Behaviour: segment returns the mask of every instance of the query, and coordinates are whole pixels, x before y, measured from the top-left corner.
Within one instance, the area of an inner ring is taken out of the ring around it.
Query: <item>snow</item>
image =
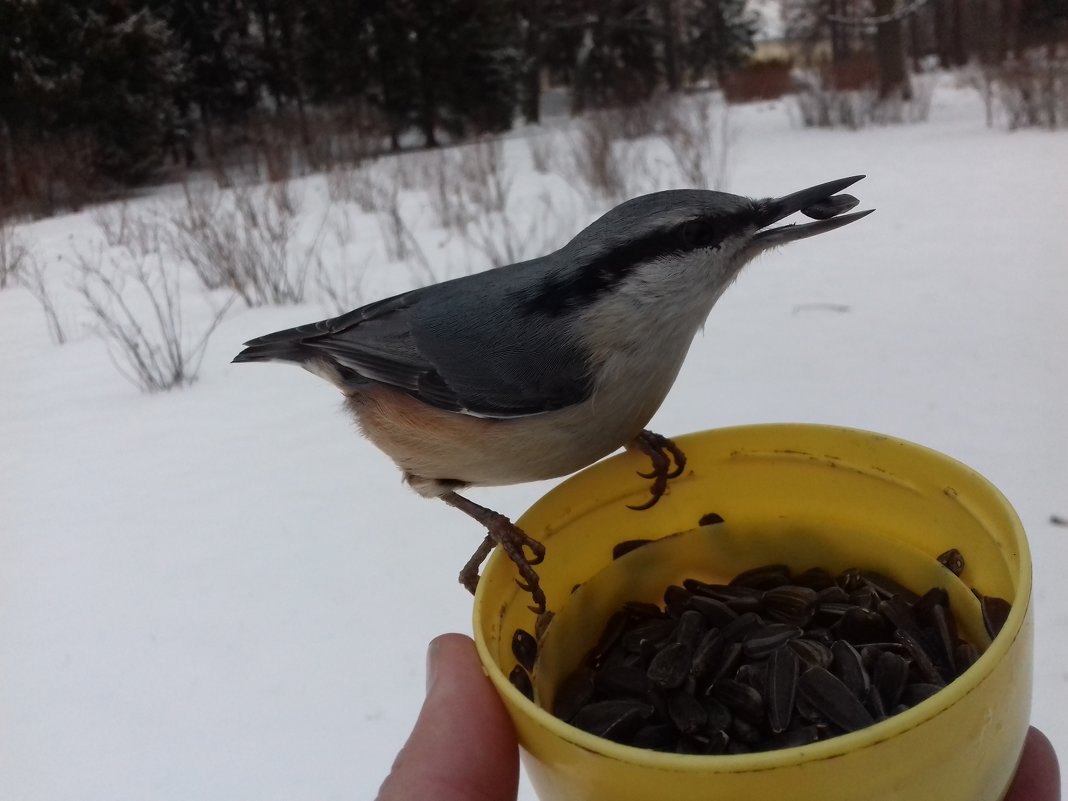
[[[178,392],[141,395],[113,370],[103,343],[85,331],[64,255],[94,242],[91,212],[22,224],[17,231],[47,262],[72,337],[63,347],[51,343],[38,305],[21,287],[0,292],[0,710],[0,798],[24,801],[320,800],[373,797],[416,716],[422,697],[425,644],[444,630],[470,631],[470,600],[455,575],[483,535],[464,516],[410,493],[388,461],[356,433],[332,387],[295,368],[228,363],[244,339],[329,314],[316,304],[248,310],[235,304],[210,342],[198,382]],[[1068,517],[1068,314],[1068,134],[987,129],[977,96],[943,85],[927,124],[848,131],[802,130],[785,104],[759,104],[732,110],[731,190],[756,196],[781,194],[844,175],[868,174],[853,191],[878,213],[841,231],[793,245],[752,264],[718,304],[652,429],[668,434],[746,423],[782,421],[833,423],[885,432],[941,450],[979,470],[1010,498],[1028,530],[1034,555],[1036,632],[1034,721],[1068,755],[1068,582],[1068,531],[1050,520]],[[534,173],[523,134],[506,141],[505,154],[515,172],[512,206],[547,209],[534,200],[547,191],[564,238],[610,205],[584,206],[567,181]],[[416,275],[361,245],[382,230],[362,215],[353,221],[359,242],[324,245],[324,258],[367,265],[363,301],[405,288]],[[485,264],[431,222],[422,193],[406,189],[402,199],[429,260],[444,275]],[[549,488],[544,484],[472,491],[473,498],[515,517]],[[298,181],[310,221],[325,213],[325,179]],[[165,189],[132,205],[146,208],[176,195]],[[535,798],[525,779],[520,797]]]

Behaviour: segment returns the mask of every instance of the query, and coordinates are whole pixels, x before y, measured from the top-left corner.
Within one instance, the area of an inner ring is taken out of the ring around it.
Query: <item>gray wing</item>
[[[279,359],[301,362],[324,357],[358,377],[398,388],[438,408],[484,417],[503,418],[536,414],[566,407],[588,398],[591,388],[586,354],[559,321],[518,309],[505,274],[487,283],[484,274],[442,283],[374,303],[335,318],[271,334],[251,341],[235,361]]]

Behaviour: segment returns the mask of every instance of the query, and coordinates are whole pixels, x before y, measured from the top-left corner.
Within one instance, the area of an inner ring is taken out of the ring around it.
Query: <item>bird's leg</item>
[[[685,454],[681,450],[671,439],[648,430],[644,430],[627,445],[627,449],[645,454],[651,459],[653,469],[648,473],[638,473],[641,477],[655,479],[650,489],[651,497],[645,504],[627,507],[636,510],[645,510],[655,505],[666,491],[668,480],[679,477],[685,468],[686,462]],[[671,469],[671,460],[675,462],[675,468]]]
[[[540,587],[540,580],[533,567],[543,560],[545,552],[544,545],[526,534],[505,516],[473,502],[454,492],[448,492],[440,497],[449,505],[460,510],[486,527],[488,534],[459,574],[459,581],[473,594],[479,579],[478,571],[481,564],[491,551],[494,544],[499,544],[516,566],[523,581],[517,579],[517,583],[522,590],[530,593],[535,604],[531,609],[539,614],[546,610],[546,597]],[[531,556],[527,556],[524,549],[529,549]]]

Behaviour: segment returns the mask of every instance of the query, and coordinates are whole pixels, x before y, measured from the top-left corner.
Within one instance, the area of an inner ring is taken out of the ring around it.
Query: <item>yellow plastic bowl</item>
[[[620,745],[588,734],[561,721],[517,691],[506,678],[515,663],[510,644],[515,629],[535,630],[528,596],[516,588],[514,566],[498,552],[490,560],[475,597],[474,632],[479,654],[516,725],[528,774],[542,801],[700,799],[711,801],[994,801],[1003,798],[1018,761],[1030,715],[1032,668],[1031,563],[1025,536],[1015,512],[995,487],[966,466],[930,449],[871,432],[811,425],[764,425],[709,431],[675,438],[689,459],[686,472],[653,509],[638,512],[625,508],[647,499],[649,482],[635,474],[649,465],[637,455],[623,454],[584,470],[546,495],[516,522],[547,546],[546,559],[538,569],[551,609],[558,612],[542,643],[534,678],[540,699],[550,703],[555,685],[589,651],[608,616],[624,599],[656,600],[667,584],[689,577],[723,580],[746,568],[770,562],[783,562],[798,570],[818,565],[833,571],[854,565],[882,571],[921,592],[936,584],[947,587],[964,636],[982,646],[987,643],[970,586],[1013,603],[1005,626],[972,669],[928,700],[872,727],[805,747],[738,756],[695,756],[667,754]],[[959,581],[933,558],[952,547],[961,550],[968,564]],[[613,545],[634,538],[662,539],[612,562]],[[694,530],[709,511],[727,522]]]

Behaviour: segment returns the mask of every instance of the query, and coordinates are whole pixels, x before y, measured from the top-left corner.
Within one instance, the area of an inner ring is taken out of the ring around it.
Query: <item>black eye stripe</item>
[[[569,270],[559,274],[547,276],[535,292],[518,297],[517,301],[527,313],[539,313],[555,316],[589,303],[610,290],[641,265],[654,259],[717,245],[733,231],[730,221],[713,224],[697,219],[690,219],[672,227],[656,230],[620,245],[601,251],[585,263],[580,270]]]

